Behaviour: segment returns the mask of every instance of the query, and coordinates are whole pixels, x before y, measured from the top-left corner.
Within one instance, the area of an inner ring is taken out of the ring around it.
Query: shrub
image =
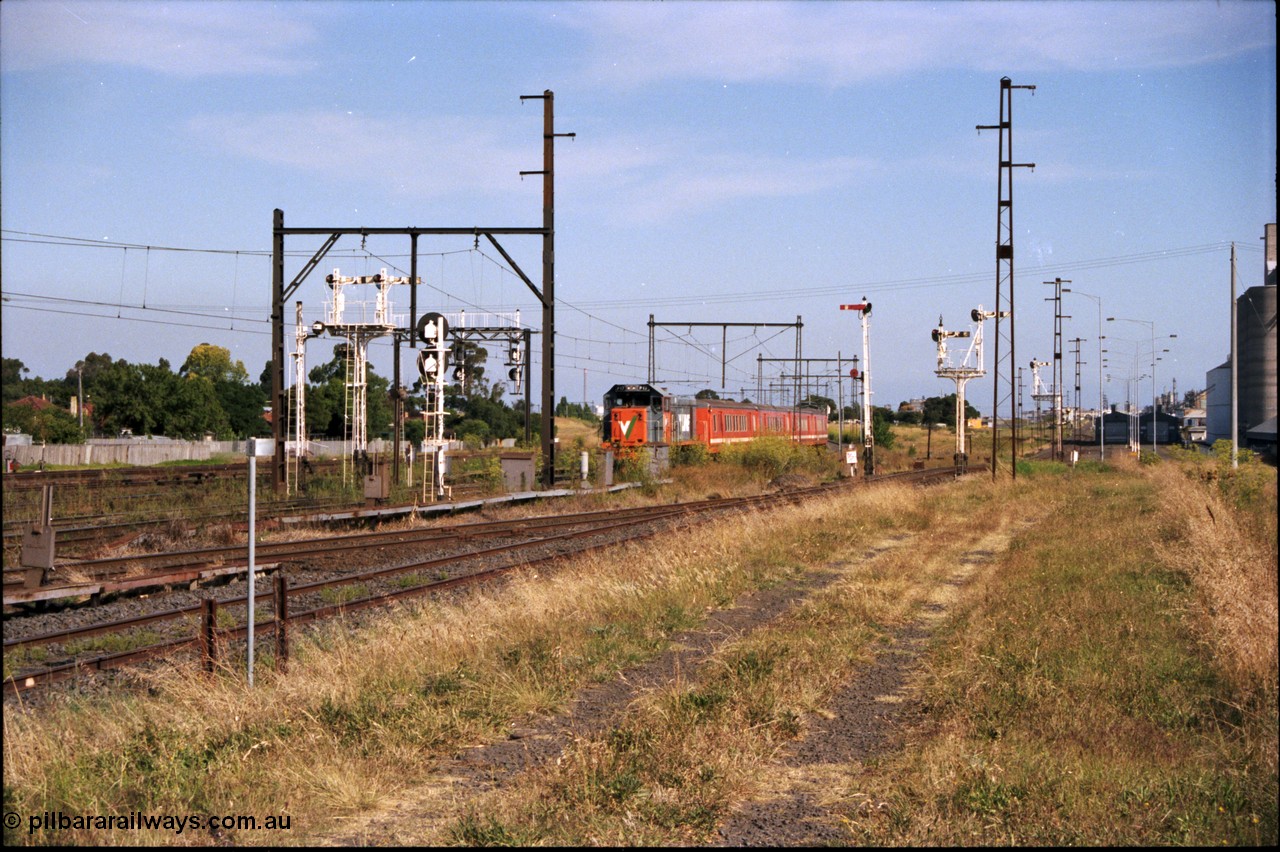
[[[620,450],[615,463],[615,476],[616,480],[648,483],[651,479],[651,453],[646,447],[633,450]]]
[[[711,459],[710,453],[706,445],[699,443],[693,443],[672,446],[670,456],[672,465],[684,465],[697,466],[705,464]]]

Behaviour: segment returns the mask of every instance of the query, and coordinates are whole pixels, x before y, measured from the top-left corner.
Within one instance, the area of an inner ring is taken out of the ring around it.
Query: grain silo
[[[1238,367],[1238,427],[1241,434],[1277,416],[1276,324],[1277,318],[1276,292],[1276,223],[1270,223],[1265,226],[1265,266],[1264,285],[1248,288],[1236,301]]]

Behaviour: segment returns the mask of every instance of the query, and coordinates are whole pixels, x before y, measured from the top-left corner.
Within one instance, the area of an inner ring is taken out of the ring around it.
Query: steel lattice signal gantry
[[[999,133],[998,169],[998,189],[996,258],[997,262],[995,320],[995,361],[993,382],[992,443],[991,465],[993,481],[997,475],[999,451],[999,417],[1002,403],[1008,406],[1011,432],[1010,447],[1011,476],[1016,479],[1016,465],[1018,434],[1017,414],[1014,407],[1016,390],[1013,365],[1016,361],[1015,345],[1013,183],[1013,168],[1022,167],[1035,168],[1035,163],[1013,163],[1012,158],[1012,93],[1014,89],[1036,89],[1034,85],[1015,86],[1007,76],[1000,79],[1000,117],[998,125],[978,125],[977,130],[994,129]],[[1001,376],[1008,376],[1008,391],[1002,397]],[[1003,328],[1002,319],[1007,319],[1007,331]]]
[[[543,175],[543,225],[538,227],[285,227],[283,210],[276,208],[273,217],[272,305],[272,402],[274,457],[272,472],[273,488],[278,492],[285,490],[287,477],[286,456],[286,414],[288,407],[285,377],[285,303],[343,235],[407,235],[410,239],[410,281],[418,281],[418,240],[420,236],[457,235],[484,236],[538,299],[542,307],[542,426],[543,485],[550,488],[554,482],[554,256],[554,139],[561,137],[575,137],[573,133],[554,133],[554,93],[546,89],[542,94],[520,96],[520,100],[543,99],[543,170],[519,172],[523,175]],[[496,239],[496,235],[526,235],[542,237],[542,288],[537,287]],[[289,284],[285,283],[284,261],[286,236],[325,236],[325,241]],[[409,328],[394,330],[397,336],[410,336],[418,321],[417,288],[415,284],[411,289]]]
[[[941,378],[951,378],[955,383],[955,413],[956,445],[954,459],[957,476],[967,472],[967,429],[965,387],[970,380],[985,375],[983,348],[983,322],[995,312],[985,312],[981,305],[970,313],[975,326],[971,331],[949,331],[944,328],[943,318],[939,315],[939,325],[930,333],[937,346],[937,364],[934,373]],[[948,339],[969,339],[969,344],[959,362],[953,362],[954,353],[947,344]]]

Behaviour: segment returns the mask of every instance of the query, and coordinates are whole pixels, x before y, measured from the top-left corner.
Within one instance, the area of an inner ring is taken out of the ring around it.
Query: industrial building
[[[1236,384],[1236,405],[1237,431],[1241,445],[1274,458],[1276,449],[1277,385],[1276,356],[1276,223],[1268,223],[1264,232],[1264,272],[1262,284],[1247,288],[1235,301],[1237,371]],[[1206,443],[1231,438],[1231,357],[1229,352],[1226,361],[1206,373]]]

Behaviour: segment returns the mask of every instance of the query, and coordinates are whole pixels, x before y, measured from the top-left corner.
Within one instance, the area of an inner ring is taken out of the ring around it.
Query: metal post
[[[256,441],[252,437],[249,441],[250,451],[248,459],[248,580],[247,645],[247,670],[248,684],[251,688],[254,684],[255,615],[256,569],[255,553],[256,521]]]
[[[283,573],[277,572],[274,579],[275,595],[276,665],[277,671],[282,672],[287,671],[288,651],[288,616],[287,579]]]
[[[1231,383],[1230,415],[1231,431],[1231,465],[1233,469],[1238,469],[1238,369],[1237,346],[1237,310],[1236,255],[1234,242],[1231,243],[1231,269],[1230,339],[1231,347],[1230,367]]]
[[[999,425],[1001,364],[1007,365],[1009,386],[1007,396],[1011,418],[1011,477],[1016,480],[1016,465],[1018,438],[1018,420],[1014,409],[1016,389],[1013,366],[1016,362],[1014,322],[1014,286],[1013,167],[1034,167],[1034,163],[1012,163],[1012,89],[1035,89],[1034,85],[1013,86],[1008,76],[1000,79],[1000,120],[997,126],[978,126],[977,130],[996,129],[999,133],[998,164],[998,204],[996,254],[997,264],[996,287],[996,333],[992,423],[992,480],[996,480],[999,449]],[[1008,352],[1002,355],[1001,318],[1009,319]],[[1007,289],[1007,308],[1005,297]]]
[[[76,368],[78,379],[77,406],[78,416],[78,426],[83,431],[84,419],[83,415],[84,409],[83,384],[82,377],[84,362],[80,361],[76,363]]]
[[[401,386],[401,375],[400,352],[401,334],[393,333],[394,364],[391,395],[393,399],[393,448],[392,483],[398,486],[401,482],[400,472],[401,438],[403,425],[404,397]]]
[[[273,492],[280,494],[287,488],[285,413],[288,409],[285,394],[284,361],[284,215],[282,210],[277,208],[273,214],[272,310],[271,314],[272,336],[272,348],[271,389],[273,404],[272,413],[273,452],[272,483]]]
[[[215,598],[205,598],[202,602],[202,616],[199,645],[204,672],[212,673],[216,666],[217,659],[216,636],[217,602]]]

